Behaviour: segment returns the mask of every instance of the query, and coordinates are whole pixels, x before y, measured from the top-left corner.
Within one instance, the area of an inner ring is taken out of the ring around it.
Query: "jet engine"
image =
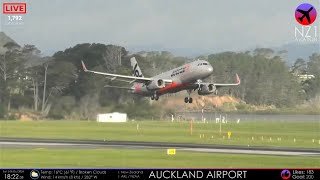
[[[156,79],[152,80],[147,86],[146,85],[147,89],[152,90],[159,89],[165,87],[165,84],[163,80],[161,79]]]
[[[207,95],[213,93],[215,93],[216,95],[217,91],[216,86],[213,85],[215,84],[211,84],[207,83],[209,84],[202,84],[199,89],[198,92],[199,95]]]

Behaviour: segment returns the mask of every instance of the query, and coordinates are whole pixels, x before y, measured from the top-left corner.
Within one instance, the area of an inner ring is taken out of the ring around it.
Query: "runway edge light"
[[[228,139],[230,139],[232,134],[231,130],[230,132],[229,130],[227,134],[228,135]]]
[[[175,155],[176,153],[176,149],[167,149],[167,155]]]

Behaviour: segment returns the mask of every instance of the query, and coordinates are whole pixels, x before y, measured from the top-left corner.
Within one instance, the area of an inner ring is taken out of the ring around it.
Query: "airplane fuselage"
[[[205,78],[211,75],[213,71],[213,67],[206,61],[202,60],[198,60],[181,66],[171,70],[152,77],[152,79],[172,79],[172,83],[166,84],[165,87],[156,90],[148,89],[147,85],[143,83],[135,83],[133,87],[132,93],[144,96],[151,96],[155,94],[155,93],[159,96],[168,93],[175,93],[184,90],[188,89],[192,89],[197,81]]]

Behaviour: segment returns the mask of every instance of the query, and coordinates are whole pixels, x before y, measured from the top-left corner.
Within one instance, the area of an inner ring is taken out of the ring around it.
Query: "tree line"
[[[41,52],[33,45],[26,45],[22,47],[12,41],[4,45],[5,51],[0,57],[0,117],[9,119],[16,118],[14,113],[30,111],[42,118],[69,119],[85,119],[94,118],[98,111],[115,111],[128,113],[129,117],[143,117],[147,118],[164,116],[168,112],[160,104],[150,104],[148,99],[133,95],[122,90],[104,88],[105,84],[124,86],[129,84],[121,82],[111,81],[102,76],[84,73],[81,64],[81,60],[85,61],[87,67],[94,70],[120,74],[131,75],[130,58],[134,55],[128,55],[128,51],[124,47],[112,45],[89,43],[78,44],[63,51],[56,52],[53,56],[47,57],[41,56]],[[214,73],[205,80],[211,82],[223,83],[233,81],[234,74],[238,73],[243,83],[235,88],[219,89],[219,95],[228,94],[240,99],[245,103],[257,105],[273,105],[277,107],[294,107],[298,104],[302,104],[315,98],[320,95],[320,54],[313,54],[307,59],[298,59],[293,66],[289,66],[284,62],[285,51],[278,52],[265,48],[261,48],[250,52],[226,52],[198,57],[209,61],[214,69]],[[164,51],[160,52],[142,52],[134,54],[145,76],[152,76],[191,61],[192,59],[184,57],[176,57],[169,52]],[[308,79],[302,82],[295,75],[301,73],[313,74],[316,78]]]

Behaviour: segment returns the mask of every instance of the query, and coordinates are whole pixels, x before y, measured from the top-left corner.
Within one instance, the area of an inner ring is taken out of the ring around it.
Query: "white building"
[[[128,114],[124,113],[112,112],[114,113],[98,114],[97,117],[97,122],[127,122],[127,115]]]
[[[305,74],[303,75],[297,75],[300,79],[305,80],[315,78],[315,76],[310,74]]]

